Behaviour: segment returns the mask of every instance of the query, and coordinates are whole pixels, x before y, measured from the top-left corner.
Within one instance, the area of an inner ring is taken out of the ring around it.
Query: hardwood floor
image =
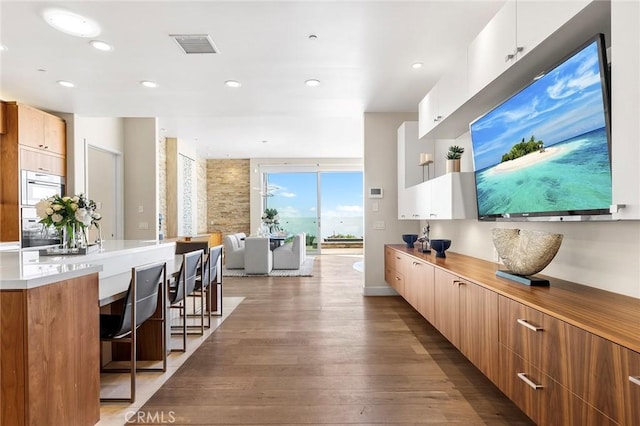
[[[147,424],[153,419],[159,423],[212,425],[217,424],[433,424],[498,425],[531,424],[527,417],[518,409],[428,323],[400,297],[362,297],[363,274],[351,268],[357,257],[324,255],[316,257],[314,277],[270,278],[226,278],[224,296],[244,296],[244,300],[183,365],[151,398],[132,419]]]

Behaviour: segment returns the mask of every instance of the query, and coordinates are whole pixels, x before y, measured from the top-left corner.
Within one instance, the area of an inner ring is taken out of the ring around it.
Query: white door
[[[101,214],[102,218],[99,223],[102,234],[102,238],[106,240],[117,239],[118,219],[117,183],[118,155],[95,147],[89,146],[87,163],[88,187],[87,196],[91,199],[95,201],[97,206],[96,211]],[[92,228],[87,239],[91,243],[97,239],[98,234],[96,229]]]

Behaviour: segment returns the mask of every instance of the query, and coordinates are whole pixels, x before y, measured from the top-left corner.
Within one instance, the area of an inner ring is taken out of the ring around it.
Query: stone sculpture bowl
[[[432,249],[436,251],[436,257],[442,258],[446,258],[445,252],[451,245],[451,240],[445,239],[432,239],[431,241],[430,239],[431,247]]]
[[[495,228],[491,230],[494,245],[500,257],[511,273],[518,275],[532,275],[537,273],[544,269],[551,261],[555,257],[563,239],[563,235],[537,231],[532,231],[516,229],[499,229]]]
[[[409,248],[414,248],[414,244],[417,240],[418,238],[418,234],[403,234],[402,237],[403,241],[406,243],[406,247]]]

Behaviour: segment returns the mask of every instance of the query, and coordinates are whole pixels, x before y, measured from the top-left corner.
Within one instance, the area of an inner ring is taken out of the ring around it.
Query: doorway
[[[322,171],[269,172],[263,174],[263,209],[272,208],[278,211],[280,227],[290,234],[305,232],[307,252],[319,254],[363,254],[364,219],[363,198],[363,178],[362,171],[352,170]]]
[[[117,190],[119,182],[119,155],[93,146],[88,146],[87,153],[87,196],[96,202],[96,210],[102,217],[99,224],[103,239],[107,240],[120,239],[119,227],[123,225],[119,221],[119,200],[117,196]],[[88,241],[93,243],[98,237],[98,230],[92,227],[89,232]]]

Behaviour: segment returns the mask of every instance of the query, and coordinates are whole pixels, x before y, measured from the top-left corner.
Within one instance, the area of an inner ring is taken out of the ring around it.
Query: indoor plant
[[[461,156],[464,152],[464,148],[456,145],[450,146],[446,156],[447,159],[446,170],[447,173],[460,172],[460,160]]]

